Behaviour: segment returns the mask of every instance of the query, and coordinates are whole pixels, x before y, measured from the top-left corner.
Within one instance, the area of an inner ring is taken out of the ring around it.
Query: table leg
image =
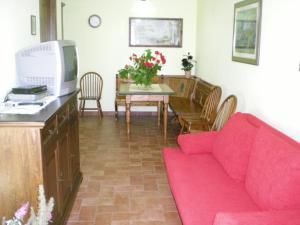
[[[126,102],[126,116],[127,130],[127,134],[130,134],[130,102]]]
[[[166,143],[167,135],[167,127],[168,113],[168,102],[164,102],[164,139]]]
[[[162,102],[158,101],[157,106],[157,117],[158,127],[160,127],[160,115],[161,107],[161,103]]]

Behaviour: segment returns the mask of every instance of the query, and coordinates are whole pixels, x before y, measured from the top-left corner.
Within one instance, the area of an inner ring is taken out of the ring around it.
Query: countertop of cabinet
[[[59,97],[39,112],[35,114],[1,114],[0,112],[0,126],[14,125],[19,126],[23,125],[28,126],[28,124],[32,125],[33,126],[44,126],[47,121],[63,106],[73,97],[77,95],[79,93],[79,89],[71,93],[71,94]]]

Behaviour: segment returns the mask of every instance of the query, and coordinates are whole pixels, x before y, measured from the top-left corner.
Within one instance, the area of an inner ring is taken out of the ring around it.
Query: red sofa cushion
[[[242,113],[237,113],[232,116],[219,133],[213,145],[213,154],[220,163],[224,168],[230,177],[244,182],[246,174],[249,160],[249,156],[255,136],[257,132],[257,127],[256,127],[247,121]]]
[[[295,143],[293,144],[289,141],[285,140],[284,136],[278,135],[278,131],[274,133],[272,128],[262,126],[259,130],[256,138],[253,147],[250,157],[248,170],[246,178],[246,188],[254,200],[261,208],[266,210],[275,209],[279,210],[284,209],[300,209],[300,145]]]
[[[299,225],[300,223],[300,210],[292,210],[284,211],[286,210],[281,210],[279,211],[264,211],[256,212],[228,213],[218,213],[215,219],[214,225]]]
[[[164,157],[170,186],[178,208],[182,221],[184,225],[212,225],[217,212],[223,211],[227,212],[257,211],[258,207],[247,193],[244,184],[240,182],[237,182],[228,176],[222,167],[210,153],[206,153],[189,155],[185,154],[181,151],[172,149],[164,149]]]
[[[201,133],[191,134],[179,135],[177,141],[182,151],[187,154],[192,154],[204,152],[211,152],[213,144],[214,141],[217,136],[218,132],[199,132]]]

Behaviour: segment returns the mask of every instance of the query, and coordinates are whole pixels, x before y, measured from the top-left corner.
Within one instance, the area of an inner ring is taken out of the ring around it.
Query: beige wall
[[[223,98],[232,93],[238,95],[238,110],[255,114],[298,140],[300,140],[300,106],[299,102],[300,94],[300,74],[299,70],[300,52],[300,33],[299,26],[300,16],[299,11],[300,5],[300,1],[290,0],[263,0],[261,43],[260,52],[260,61],[259,66],[255,66],[231,61],[231,53],[233,26],[233,12],[235,0],[222,1],[216,0],[198,0],[197,58],[198,62],[197,67],[197,73],[205,79],[222,86],[224,95]]]
[[[115,75],[119,69],[129,62],[128,57],[135,52],[139,54],[143,52],[144,48],[132,48],[128,47],[128,18],[133,16],[182,18],[184,19],[183,48],[158,48],[166,55],[167,63],[161,73],[164,74],[183,74],[180,66],[182,55],[189,51],[193,54],[195,53],[196,23],[196,10],[197,0],[184,1],[180,0],[155,0],[147,1],[150,5],[146,6],[146,11],[141,10],[137,4],[143,4],[146,2],[134,0],[83,0],[65,0],[66,5],[64,17],[65,31],[65,39],[71,39],[75,40],[78,46],[80,57],[80,74],[91,70],[99,72],[104,77],[104,85],[102,105],[103,110],[108,111],[114,111],[115,81]],[[101,27],[94,29],[88,26],[88,17],[92,14],[97,14],[101,16],[103,21]]]
[[[1,0],[0,3],[0,25],[1,29],[0,42],[0,65],[1,69],[0,78],[0,102],[2,101],[7,93],[15,84],[15,60],[14,55],[16,51],[31,44],[38,43],[40,39],[39,32],[39,0],[11,0],[7,1]],[[37,35],[31,35],[30,24],[30,15],[35,15],[37,18]]]

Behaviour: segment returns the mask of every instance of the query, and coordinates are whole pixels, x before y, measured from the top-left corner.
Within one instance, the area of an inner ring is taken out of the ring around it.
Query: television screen
[[[65,68],[64,75],[64,81],[71,81],[76,79],[77,73],[77,59],[75,46],[65,46],[63,47],[64,61],[64,70]]]

